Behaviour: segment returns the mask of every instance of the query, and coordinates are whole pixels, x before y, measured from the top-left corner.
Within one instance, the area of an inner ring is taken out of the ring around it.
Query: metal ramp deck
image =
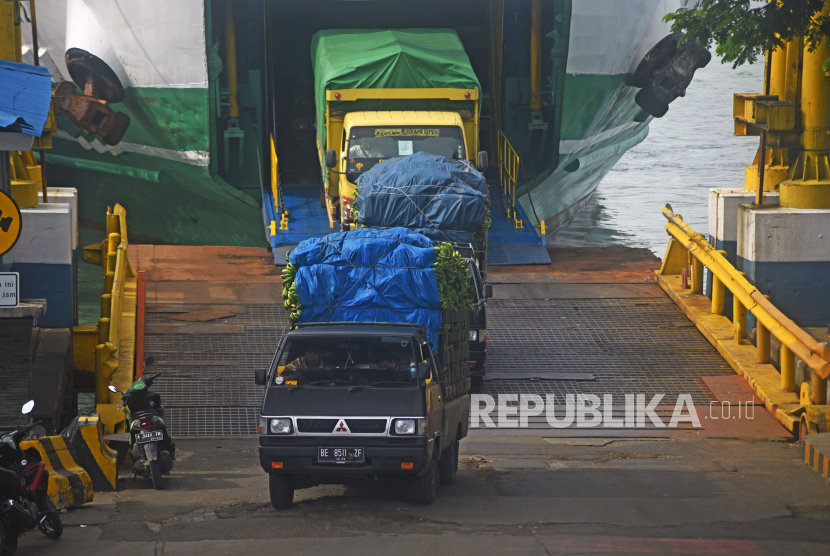
[[[311,185],[282,185],[283,203],[290,214],[288,220],[288,230],[279,230],[280,219],[274,208],[274,198],[270,189],[266,189],[263,198],[266,237],[272,249],[275,264],[280,265],[285,264],[285,253],[304,240],[329,234],[338,231],[331,228],[325,208],[320,208],[320,193],[318,187]],[[491,210],[491,228],[489,232],[488,265],[499,265],[550,264],[551,260],[545,246],[545,239],[531,224],[527,215],[519,205],[517,209],[524,225],[517,229],[513,220],[507,218],[501,206],[497,184],[490,182]],[[275,234],[271,235],[271,222],[275,223]]]

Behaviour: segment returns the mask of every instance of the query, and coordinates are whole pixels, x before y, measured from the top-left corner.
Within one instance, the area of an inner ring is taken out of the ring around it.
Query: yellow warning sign
[[[19,207],[13,199],[4,192],[0,191],[0,256],[11,250],[14,246],[19,238],[21,231],[21,215]]]

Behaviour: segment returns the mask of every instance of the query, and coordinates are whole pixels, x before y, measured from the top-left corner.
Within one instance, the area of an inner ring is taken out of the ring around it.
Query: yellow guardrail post
[[[759,363],[764,364],[770,362],[770,332],[761,321],[756,321],[756,349],[757,353],[756,360]]]
[[[782,344],[780,351],[780,363],[781,385],[782,390],[790,392],[796,392],[795,375],[795,356],[791,350],[786,345]]]
[[[733,296],[733,321],[734,341],[739,344],[747,336],[747,332],[746,328],[747,324],[747,316],[746,309],[737,296]]]
[[[693,282],[692,291],[693,293],[702,294],[703,292],[703,270],[704,266],[697,258],[693,257],[692,264],[692,274]]]
[[[720,315],[723,314],[725,301],[725,286],[718,276],[713,275],[711,305],[711,313]]]

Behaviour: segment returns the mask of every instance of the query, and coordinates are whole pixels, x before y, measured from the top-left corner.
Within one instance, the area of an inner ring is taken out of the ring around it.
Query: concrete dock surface
[[[429,507],[413,503],[407,484],[393,481],[317,487],[296,492],[294,506],[286,511],[273,510],[269,502],[267,477],[258,463],[256,438],[204,438],[179,440],[180,460],[165,481],[165,490],[155,492],[147,479],[126,480],[122,492],[96,494],[95,502],[63,514],[65,535],[55,542],[36,532],[21,538],[18,554],[50,556],[213,554],[394,554],[513,555],[645,553],[650,554],[825,554],[830,552],[830,486],[825,479],[801,463],[799,445],[786,439],[649,437],[603,438],[520,437],[474,434],[463,441],[457,484],[441,487],[437,501]]]

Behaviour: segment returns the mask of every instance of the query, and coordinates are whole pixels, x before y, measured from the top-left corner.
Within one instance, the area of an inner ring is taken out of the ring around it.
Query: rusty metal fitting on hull
[[[113,146],[119,143],[128,129],[130,122],[129,116],[123,113],[112,111],[107,102],[79,93],[74,83],[67,81],[62,81],[53,92],[56,112],[68,117],[88,134],[101,136],[105,144]]]

